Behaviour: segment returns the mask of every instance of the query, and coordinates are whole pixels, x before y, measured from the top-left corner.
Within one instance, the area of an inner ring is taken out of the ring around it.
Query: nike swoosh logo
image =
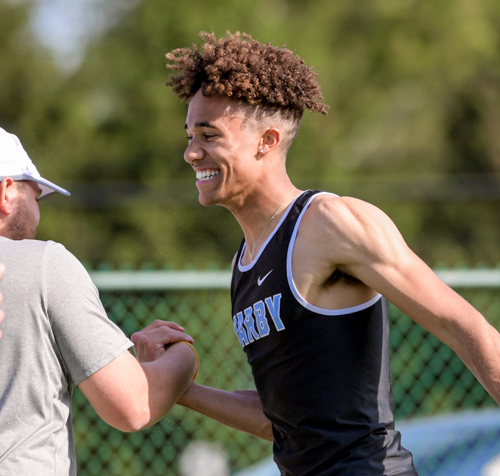
[[[261,285],[267,277],[271,274],[273,270],[270,271],[262,278],[259,277],[257,281],[258,286],[262,286]]]

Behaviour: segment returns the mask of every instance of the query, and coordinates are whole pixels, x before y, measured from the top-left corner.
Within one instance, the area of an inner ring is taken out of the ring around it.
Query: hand
[[[149,362],[155,360],[165,353],[166,347],[170,344],[181,341],[185,341],[192,344],[194,341],[191,337],[184,333],[184,329],[176,323],[167,321],[156,320],[140,331],[133,334],[130,338],[134,344],[134,351],[139,362]]]
[[[4,272],[5,268],[3,264],[0,264],[0,278],[2,277]],[[0,324],[4,319],[5,315],[3,310],[0,309]],[[2,295],[0,292],[0,304],[2,301]],[[2,334],[1,329],[0,331],[0,340],[2,336]]]

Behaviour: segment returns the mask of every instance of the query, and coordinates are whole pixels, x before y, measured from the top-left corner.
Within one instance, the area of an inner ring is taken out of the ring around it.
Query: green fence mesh
[[[271,454],[272,444],[232,429],[178,406],[162,421],[147,430],[133,434],[125,434],[113,429],[100,420],[80,392],[76,389],[73,408],[75,438],[80,476],[93,475],[148,475],[184,475],[180,468],[181,456],[196,442],[206,442],[226,456],[230,473],[254,463]],[[250,370],[233,330],[228,290],[196,290],[191,291],[139,292],[101,292],[101,298],[110,317],[129,335],[156,319],[172,320],[182,325],[193,338],[201,360],[201,370],[197,383],[228,390],[254,388]],[[452,351],[396,309],[390,306],[391,336],[391,356],[396,418],[405,418],[495,405],[492,400]],[[494,326],[500,328],[500,294],[497,289],[458,289],[460,293],[489,319]]]

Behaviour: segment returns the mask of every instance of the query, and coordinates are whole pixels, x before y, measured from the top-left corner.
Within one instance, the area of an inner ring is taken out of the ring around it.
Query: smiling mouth
[[[214,177],[219,174],[219,171],[213,170],[209,170],[211,171],[204,171],[196,172],[196,179],[201,182],[206,181]]]

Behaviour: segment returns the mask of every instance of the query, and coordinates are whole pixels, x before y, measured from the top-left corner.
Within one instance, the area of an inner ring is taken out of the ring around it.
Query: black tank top
[[[244,267],[240,262],[246,245],[244,239],[236,256],[231,286],[232,309],[234,330],[246,353],[265,414],[273,424],[274,442],[274,458],[283,476],[334,476],[416,475],[410,452],[400,446],[400,434],[394,428],[392,392],[389,367],[388,340],[389,331],[386,300],[379,295],[363,305],[341,310],[327,310],[314,307],[301,297],[294,286],[291,270],[291,261],[294,242],[303,214],[318,191],[305,191],[292,203],[252,263]]]

